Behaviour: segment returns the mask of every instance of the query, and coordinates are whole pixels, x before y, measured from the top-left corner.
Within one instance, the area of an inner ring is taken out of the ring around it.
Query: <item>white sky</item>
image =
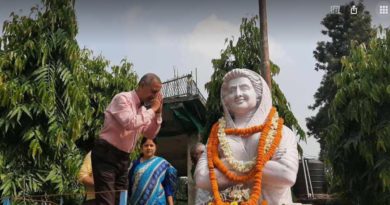
[[[235,0],[200,0],[196,1],[182,0],[78,0],[76,4],[76,9],[79,26],[79,34],[77,38],[79,45],[93,50],[96,55],[101,54],[114,64],[118,64],[122,58],[126,58],[134,64],[135,71],[141,76],[148,72],[153,72],[159,75],[163,81],[173,78],[174,68],[182,75],[197,71],[198,86],[206,97],[204,84],[209,81],[213,71],[211,62],[212,58],[218,58],[221,50],[225,48],[225,38],[238,37],[241,17],[251,17],[258,14],[258,0],[239,1]],[[313,96],[320,84],[322,73],[314,70],[315,61],[313,54],[317,42],[328,39],[319,32],[324,28],[319,24],[329,10],[331,5],[340,5],[350,1],[338,0],[267,0],[270,59],[281,68],[280,75],[275,78],[290,103],[291,107],[301,126],[306,130],[305,118],[316,114],[306,107],[314,102]],[[30,7],[40,2],[36,0],[0,0],[0,26],[12,11],[23,14],[28,13]],[[388,27],[390,23],[390,15],[381,15],[377,12],[379,5],[390,5],[389,1],[365,0],[366,9],[370,11],[374,24],[381,24]],[[315,139],[309,137],[306,143],[300,142],[306,157],[318,157],[319,145]]]

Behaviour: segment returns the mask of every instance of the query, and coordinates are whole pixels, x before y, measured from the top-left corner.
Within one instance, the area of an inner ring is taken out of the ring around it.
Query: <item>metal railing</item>
[[[198,88],[195,82],[192,78],[192,74],[188,74],[174,79],[163,82],[162,93],[164,98],[182,97],[186,97],[199,96],[199,98],[203,104],[206,104],[206,100],[201,93]]]
[[[300,160],[302,160],[302,165],[303,169],[306,188],[307,196],[308,199],[314,198],[314,194],[313,190],[312,181],[310,176],[310,172],[308,164],[308,159],[304,157]]]

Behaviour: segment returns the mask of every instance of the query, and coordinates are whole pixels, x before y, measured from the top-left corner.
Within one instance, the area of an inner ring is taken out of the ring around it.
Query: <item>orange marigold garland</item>
[[[263,130],[264,126],[262,125],[257,125],[259,126],[255,126],[247,128],[239,129],[231,128],[225,129],[225,133],[229,135],[238,135],[242,137],[245,136],[249,136],[249,135],[254,133],[261,132]]]
[[[253,169],[247,173],[250,173],[247,175],[237,175],[233,172],[228,170],[227,168],[218,157],[218,153],[216,153],[213,157],[213,162],[215,167],[219,169],[229,180],[237,182],[244,182],[249,180],[249,179],[254,177],[256,172],[260,171],[257,169]],[[267,118],[264,127],[265,127],[259,139],[258,149],[258,154],[257,159],[261,159],[264,152],[265,151],[259,151],[260,150],[264,150],[265,142],[269,131],[271,127],[271,121],[276,111],[273,107],[270,112],[270,113]],[[215,146],[213,150],[218,150],[218,144],[219,146],[218,138],[214,132],[213,136],[210,135],[210,138],[213,138],[214,146]],[[218,124],[215,129],[218,130]]]
[[[236,182],[246,182],[253,178],[254,178],[254,183],[249,200],[244,202],[241,202],[240,205],[256,205],[260,197],[261,193],[262,171],[266,162],[273,156],[280,142],[282,133],[283,123],[283,119],[279,118],[278,120],[277,131],[274,137],[273,141],[269,150],[265,154],[265,145],[272,123],[272,119],[277,110],[273,107],[268,115],[264,126],[262,125],[241,129],[225,129],[226,134],[233,134],[243,136],[249,136],[254,133],[262,131],[259,141],[258,148],[258,153],[256,165],[247,173],[243,175],[238,175],[227,168],[219,158],[218,153],[218,148],[219,142],[217,134],[219,124],[215,123],[212,128],[209,138],[209,141],[207,147],[207,156],[209,172],[210,181],[214,199],[213,205],[229,205],[229,202],[224,202],[219,194],[218,183],[214,169],[216,168],[230,180]],[[266,205],[267,203],[264,199],[261,205]]]

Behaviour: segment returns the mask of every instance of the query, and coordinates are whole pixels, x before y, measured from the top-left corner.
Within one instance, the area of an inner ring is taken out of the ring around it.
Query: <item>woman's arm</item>
[[[169,196],[167,197],[168,205],[174,205],[173,198],[172,196]]]
[[[170,166],[167,170],[163,182],[162,180],[162,185],[164,189],[165,195],[169,205],[173,205],[173,195],[175,194],[177,183],[177,171],[174,167]]]

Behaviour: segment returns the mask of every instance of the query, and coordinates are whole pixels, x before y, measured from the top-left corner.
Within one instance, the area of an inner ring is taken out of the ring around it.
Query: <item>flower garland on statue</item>
[[[248,201],[240,202],[240,205],[256,205],[260,197],[261,193],[262,172],[265,164],[274,154],[278,145],[279,145],[281,139],[283,124],[283,119],[278,118],[276,132],[271,140],[268,139],[274,123],[274,117],[276,110],[273,106],[265,122],[264,126],[254,126],[258,128],[235,129],[225,130],[225,133],[241,135],[247,135],[262,131],[259,139],[256,163],[250,171],[243,175],[239,175],[227,169],[226,167],[220,159],[218,155],[218,149],[219,141],[218,134],[222,134],[224,132],[219,132],[219,123],[214,124],[209,137],[209,141],[207,147],[207,156],[210,181],[212,190],[214,197],[214,202],[210,203],[213,205],[230,205],[231,203],[223,201],[219,192],[217,179],[214,171],[215,167],[217,169],[230,180],[236,182],[246,182],[254,178],[254,183],[250,197]],[[266,152],[266,144],[269,144],[268,152]],[[266,205],[267,203],[264,199],[261,205]],[[239,204],[236,202],[232,202],[232,204]]]
[[[249,171],[255,166],[257,157],[253,157],[252,160],[247,161],[243,161],[237,160],[234,157],[227,138],[226,135],[227,133],[232,134],[236,134],[243,137],[251,136],[251,134],[262,131],[264,126],[263,125],[251,127],[250,128],[238,129],[236,133],[234,129],[225,129],[226,125],[225,119],[223,117],[219,119],[218,136],[220,147],[225,157],[228,164],[232,167],[234,171],[244,173]],[[271,128],[267,136],[266,141],[265,148],[265,152],[268,152],[277,130],[278,122],[279,117],[276,111],[273,116],[269,116],[266,118],[271,118],[272,120]]]

